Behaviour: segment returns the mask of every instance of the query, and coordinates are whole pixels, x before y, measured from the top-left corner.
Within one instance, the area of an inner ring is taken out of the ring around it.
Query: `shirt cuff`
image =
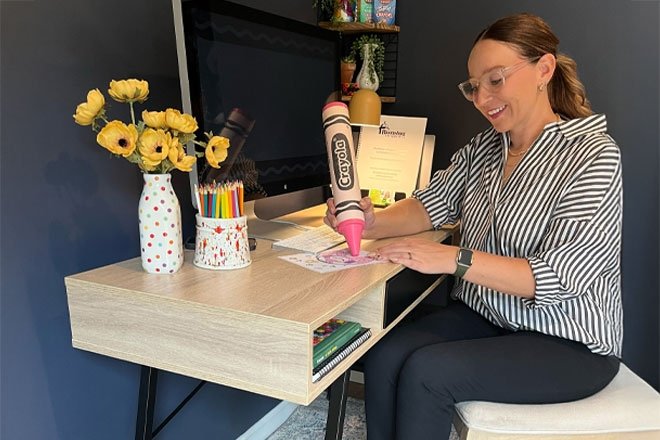
[[[535,280],[535,295],[534,299],[527,299],[523,301],[529,308],[538,308],[555,304],[563,300],[568,299],[573,296],[562,293],[564,289],[559,277],[551,266],[537,257],[530,257],[528,261]]]

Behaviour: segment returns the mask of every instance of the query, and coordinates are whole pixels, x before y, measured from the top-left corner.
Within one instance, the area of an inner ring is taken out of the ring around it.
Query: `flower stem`
[[[133,103],[132,101],[129,101],[130,112],[131,114],[131,119],[134,126],[135,124],[135,117]]]

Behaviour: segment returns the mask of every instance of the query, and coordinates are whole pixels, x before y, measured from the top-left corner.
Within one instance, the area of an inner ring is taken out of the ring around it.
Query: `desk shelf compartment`
[[[312,396],[316,397],[335,381],[345,370],[341,365],[351,365],[361,357],[375,342],[383,332],[383,303],[384,289],[382,285],[374,286],[367,290],[360,300],[355,303],[341,312],[335,317],[348,321],[354,321],[359,322],[362,326],[371,330],[371,336],[344,359],[334,368],[324,376],[316,382],[311,382],[313,371],[313,363],[310,358],[309,380],[310,392]],[[310,350],[313,351],[313,347],[310,334]]]

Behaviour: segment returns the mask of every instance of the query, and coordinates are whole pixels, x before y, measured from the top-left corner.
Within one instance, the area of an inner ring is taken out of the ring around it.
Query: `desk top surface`
[[[148,295],[151,300],[182,301],[205,308],[217,308],[247,314],[253,314],[302,323],[314,328],[359,300],[364,291],[384,282],[402,269],[401,265],[390,263],[368,265],[324,274],[314,272],[277,257],[298,252],[296,251],[271,249],[271,241],[259,239],[257,248],[252,254],[252,264],[242,269],[219,271],[198,268],[192,264],[193,251],[186,251],[184,266],[174,274],[155,275],[144,272],[139,257],[66,277],[66,284],[92,284],[96,287],[136,295]],[[318,223],[320,209],[316,208],[287,218],[302,223]],[[438,230],[419,234],[440,241],[450,234],[451,230]],[[362,241],[362,250],[373,250],[385,241]],[[326,293],[332,291],[332,296]]]

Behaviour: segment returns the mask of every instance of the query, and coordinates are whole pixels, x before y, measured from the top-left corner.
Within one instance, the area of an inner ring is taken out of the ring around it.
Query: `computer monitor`
[[[200,181],[242,180],[245,187],[246,210],[250,235],[271,238],[282,238],[292,234],[291,227],[281,223],[262,221],[324,201],[330,180],[326,149],[321,122],[321,109],[336,91],[339,83],[340,40],[336,32],[226,1],[212,0],[173,0],[174,16],[183,110],[194,115],[199,125],[199,133],[212,132],[230,137],[229,156],[219,171],[208,168],[203,157],[197,163],[190,175],[191,188]],[[190,155],[195,147],[191,144],[187,147]]]

